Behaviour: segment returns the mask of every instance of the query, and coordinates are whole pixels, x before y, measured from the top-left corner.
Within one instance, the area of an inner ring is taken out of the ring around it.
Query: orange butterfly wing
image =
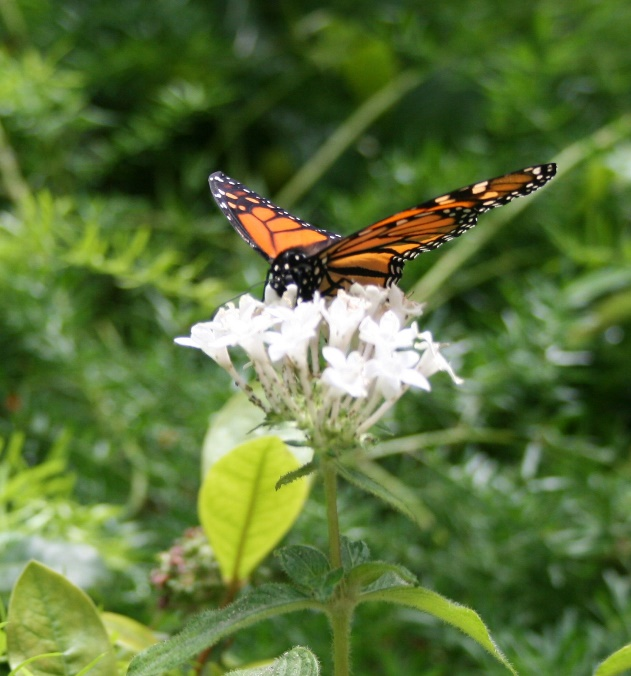
[[[224,214],[246,242],[270,262],[287,249],[296,249],[312,255],[332,242],[341,239],[340,235],[316,228],[289,213],[221,172],[215,172],[209,178],[209,184],[213,197]]]
[[[319,289],[325,295],[335,294],[339,288],[347,288],[352,282],[388,286],[400,280],[404,263],[423,252],[432,250],[444,243],[462,234],[476,224],[479,215],[491,209],[506,204],[516,198],[530,194],[544,185],[556,174],[556,165],[551,163],[527,168],[499,177],[482,181],[435,198],[429,201],[381,220],[356,233],[332,243],[317,254],[325,274]]]

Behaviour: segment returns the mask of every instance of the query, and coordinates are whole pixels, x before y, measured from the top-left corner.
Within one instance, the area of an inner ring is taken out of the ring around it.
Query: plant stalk
[[[329,545],[330,568],[334,570],[342,566],[339,523],[337,504],[337,474],[335,468],[331,462],[325,461],[322,465],[322,470],[327,514]]]
[[[333,650],[334,676],[349,676],[350,672],[350,649],[351,619],[353,610],[353,606],[350,602],[344,603],[344,599],[334,604],[330,614],[330,619],[333,636]],[[342,582],[342,591],[345,585]]]
[[[333,638],[333,650],[334,676],[350,676],[350,634],[353,605],[347,595],[347,587],[343,579],[329,605],[329,617]],[[342,567],[342,561],[338,509],[337,508],[337,473],[334,464],[329,461],[324,461],[322,465],[322,473],[324,486],[328,527],[330,564],[332,571]]]

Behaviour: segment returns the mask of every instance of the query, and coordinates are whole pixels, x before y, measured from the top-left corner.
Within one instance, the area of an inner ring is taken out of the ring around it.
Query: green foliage
[[[278,658],[271,665],[263,667],[244,670],[231,671],[232,676],[317,676],[320,672],[319,665],[316,657],[307,649],[300,646],[289,651]]]
[[[72,585],[59,574],[36,562],[31,562],[24,570],[13,591],[8,615],[7,638],[9,662],[14,669],[27,660],[35,660],[29,663],[29,670],[36,676],[43,676],[50,673],[79,674],[90,664],[90,673],[96,676],[112,676],[116,671],[114,654],[104,627],[92,602],[82,591]]]
[[[168,640],[150,648],[132,660],[128,673],[132,676],[139,676],[157,674],[190,660],[225,637],[248,628],[254,624],[281,614],[319,608],[319,604],[298,592],[288,585],[274,584],[267,584],[247,592],[231,605],[223,609],[206,611],[199,615],[189,622],[182,632]]]
[[[344,545],[346,551],[344,571],[339,574],[331,570],[325,555],[310,547],[293,547],[280,551],[285,573],[298,585],[263,585],[242,595],[238,600],[221,610],[205,612],[190,622],[180,634],[158,645],[151,647],[133,660],[128,673],[132,676],[151,676],[182,664],[215,645],[220,639],[276,615],[310,609],[328,613],[333,618],[340,603],[349,606],[372,601],[379,601],[412,607],[455,626],[482,646],[513,674],[517,673],[494,643],[480,617],[470,609],[450,601],[432,591],[415,585],[412,574],[399,566],[368,561],[369,551],[364,543],[355,543],[345,540]]]
[[[556,2],[342,3],[332,6],[165,0],[149,6],[139,2],[2,2],[0,17],[0,436],[8,441],[0,461],[2,596],[31,555],[51,563],[51,541],[76,555],[89,546],[94,554],[83,582],[109,610],[130,611],[138,620],[175,626],[180,618],[156,611],[146,578],[155,554],[196,521],[199,452],[208,419],[228,398],[229,380],[199,355],[171,343],[228,298],[263,280],[265,267],[223,220],[208,195],[206,175],[221,168],[316,224],[347,234],[389,213],[469,182],[536,162],[557,160],[562,171],[544,192],[488,216],[467,236],[406,266],[405,286],[430,305],[425,321],[439,340],[452,343],[451,358],[465,385],[438,384],[430,399],[407,395],[382,432],[384,441],[360,470],[395,510],[414,514],[413,524],[348,485],[343,492],[342,530],[361,534],[379,559],[400,561],[433,589],[477,609],[519,672],[589,674],[606,656],[629,642],[629,591],[625,583],[631,568],[628,452],[631,435],[629,263],[631,56],[628,46],[631,6],[622,0]],[[378,662],[382,673],[480,673],[480,657],[469,641],[432,624],[400,623],[400,614],[363,607],[357,619],[356,672],[369,673]],[[241,664],[288,650],[278,631],[260,628],[254,640],[234,644]],[[322,513],[317,490],[289,541],[319,544]],[[297,644],[308,645],[320,656],[328,650],[326,631],[312,639],[305,628],[277,620]],[[140,526],[122,525],[123,513]]]
[[[107,590],[112,581],[111,573],[117,571],[119,593],[128,593],[141,581],[133,578],[141,573],[134,565],[133,547],[144,540],[136,528],[123,522],[120,507],[104,504],[81,505],[71,496],[77,478],[68,468],[68,448],[71,437],[66,433],[61,434],[45,458],[38,465],[28,466],[23,456],[26,443],[23,435],[16,433],[9,440],[4,449],[0,444],[0,542],[3,554],[0,563],[0,593],[8,595],[26,563],[33,557],[60,571],[65,571],[74,583],[89,589],[97,596],[103,592],[113,597]],[[73,561],[72,567],[68,568],[68,561]]]
[[[198,503],[199,519],[211,543],[225,582],[240,583],[248,579],[256,566],[266,557],[294,523],[305,502],[309,487],[306,479],[301,479],[276,491],[275,484],[279,477],[298,468],[298,461],[279,438],[274,436],[264,436],[245,442],[214,463],[207,472],[200,491]]]
[[[595,676],[615,676],[631,669],[631,645],[626,645],[611,655],[599,665],[594,675]]]

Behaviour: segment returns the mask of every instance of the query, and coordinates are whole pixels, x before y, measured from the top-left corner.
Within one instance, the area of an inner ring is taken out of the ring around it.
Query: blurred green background
[[[631,240],[628,227],[631,210],[631,4],[625,0],[510,3],[493,0],[406,1],[317,3],[180,0],[71,1],[3,0],[0,4],[0,436],[4,441],[0,487],[0,592],[5,600],[21,562],[30,555],[50,561],[59,546],[98,604],[156,626],[176,626],[179,619],[159,610],[147,577],[156,553],[196,520],[200,448],[209,418],[231,395],[230,379],[205,357],[171,342],[227,300],[264,280],[265,263],[241,241],[211,200],[206,176],[219,168],[312,223],[347,234],[391,213],[463,185],[536,163],[558,161],[560,174],[544,191],[483,217],[476,231],[406,266],[403,287],[429,305],[423,323],[442,342],[465,385],[437,376],[432,395],[409,393],[380,431],[383,467],[427,506],[422,529],[348,487],[342,493],[342,523],[349,535],[366,539],[377,557],[403,563],[420,576],[422,584],[477,610],[515,666],[526,674],[589,674],[599,660],[631,639],[629,572],[631,565]],[[447,674],[505,673],[458,633],[405,610],[362,608],[356,625],[355,672]],[[233,649],[242,658],[275,655],[295,644],[310,644],[325,657],[329,640],[323,622],[290,618],[238,640]],[[323,545],[323,517],[318,489],[290,538]]]

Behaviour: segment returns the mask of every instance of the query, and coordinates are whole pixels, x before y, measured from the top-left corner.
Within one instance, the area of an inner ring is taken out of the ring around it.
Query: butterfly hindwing
[[[245,241],[269,261],[273,260],[281,253],[289,249],[297,249],[313,253],[330,242],[340,239],[340,235],[321,230],[294,216],[221,172],[215,172],[208,178],[212,195],[226,217]]]

